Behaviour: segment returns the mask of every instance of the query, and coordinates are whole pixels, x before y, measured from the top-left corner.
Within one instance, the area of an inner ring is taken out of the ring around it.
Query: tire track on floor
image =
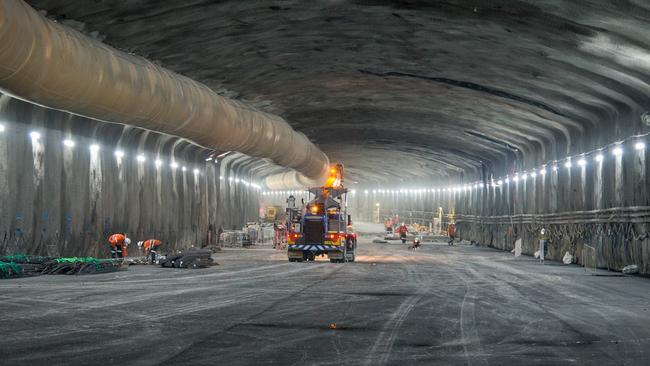
[[[406,298],[392,314],[375,340],[365,360],[365,365],[385,365],[390,358],[395,341],[403,324],[411,312],[424,295],[419,293]],[[417,284],[419,277],[414,269],[412,264],[406,264],[407,276],[404,282],[416,284],[417,291]],[[403,262],[410,262],[412,258],[408,258],[402,255],[401,258]]]
[[[175,360],[181,359],[186,353],[191,352],[193,348],[202,346],[206,342],[243,325],[252,324],[252,320],[267,312],[272,309],[276,308],[283,302],[293,298],[301,294],[310,288],[328,280],[335,274],[342,270],[345,265],[330,266],[332,265],[324,265],[313,268],[323,268],[327,269],[334,268],[325,275],[301,287],[299,290],[290,292],[286,295],[270,303],[261,310],[250,315],[243,319],[234,322],[226,327],[211,333],[210,334],[187,345],[178,351],[165,357],[165,358],[159,361],[160,364],[175,364]],[[258,353],[269,347],[265,347],[256,349]]]

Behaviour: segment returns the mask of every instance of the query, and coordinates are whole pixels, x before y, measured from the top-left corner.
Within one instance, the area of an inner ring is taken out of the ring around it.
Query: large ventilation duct
[[[255,157],[268,158],[279,165],[292,168],[312,179],[318,179],[325,175],[329,160],[306,136],[294,130],[282,118],[255,110],[243,104],[220,96],[204,85],[160,67],[144,59],[123,53],[78,32],[46,19],[21,0],[0,0],[0,90],[15,97],[40,105],[103,121],[124,123],[188,139],[207,148],[238,151]]]
[[[285,189],[302,188],[318,186],[322,185],[324,182],[321,180],[314,180],[310,179],[295,171],[290,171],[276,174],[270,176],[265,179],[265,184],[267,188],[272,190],[281,189]]]

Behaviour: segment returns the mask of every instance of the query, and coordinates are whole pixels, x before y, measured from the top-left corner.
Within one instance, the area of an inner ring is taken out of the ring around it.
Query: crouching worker
[[[150,257],[150,262],[151,264],[155,264],[157,253],[158,255],[158,248],[162,243],[160,240],[156,239],[148,239],[150,240],[142,241],[138,242],[138,247],[140,248],[144,248],[145,252],[145,256]]]
[[[114,234],[109,237],[108,241],[110,245],[111,254],[111,258],[122,258],[126,257],[127,253],[127,248],[131,241],[125,234],[117,233],[119,234]]]

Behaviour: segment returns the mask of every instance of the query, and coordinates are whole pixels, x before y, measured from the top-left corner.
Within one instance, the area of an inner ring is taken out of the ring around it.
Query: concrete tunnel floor
[[[48,276],[0,281],[0,364],[61,365],[128,365],[182,364],[205,365],[426,365],[645,364],[650,356],[650,279],[633,277],[601,277],[589,275],[580,267],[548,263],[542,266],[530,257],[515,259],[511,254],[486,248],[425,243],[420,251],[409,251],[404,244],[372,244],[368,238],[360,240],[358,263],[334,264],[324,261],[305,263],[287,263],[285,253],[269,249],[228,249],[214,255],[220,265],[200,270],[165,269],[152,266],[133,266],[119,273],[83,276]]]

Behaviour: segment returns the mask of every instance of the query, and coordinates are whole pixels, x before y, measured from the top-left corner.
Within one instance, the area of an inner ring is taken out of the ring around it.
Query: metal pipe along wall
[[[219,96],[205,85],[160,67],[142,58],[126,54],[73,30],[46,19],[21,0],[1,0],[0,5],[0,90],[15,97],[40,105],[99,120],[127,124],[188,139],[207,148],[238,151],[251,156],[270,159],[276,164],[294,169],[311,179],[318,179],[325,175],[329,159],[305,135],[296,131],[282,118],[255,110],[241,103]]]

